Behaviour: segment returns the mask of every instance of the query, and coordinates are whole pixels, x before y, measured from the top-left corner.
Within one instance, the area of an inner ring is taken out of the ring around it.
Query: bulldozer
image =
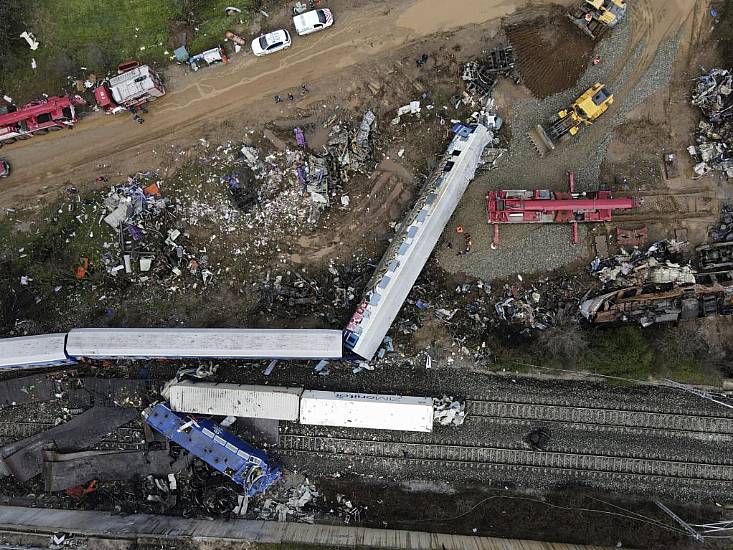
[[[582,3],[573,11],[567,14],[568,18],[579,28],[594,40],[599,39],[606,30],[615,26],[622,20],[626,12],[626,4],[625,0],[582,0]]]
[[[556,143],[566,141],[577,134],[583,126],[593,124],[608,108],[613,102],[613,96],[603,84],[596,83],[575,100],[568,109],[560,111],[549,120],[547,126],[539,125],[529,131],[528,135],[542,157],[556,148]]]

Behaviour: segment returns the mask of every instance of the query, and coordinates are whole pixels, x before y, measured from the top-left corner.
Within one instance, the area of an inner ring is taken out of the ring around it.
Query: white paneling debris
[[[433,402],[431,398],[393,395],[386,395],[305,390],[302,395],[300,413],[300,424],[406,431],[431,432],[433,425]]]
[[[210,383],[183,381],[169,385],[169,401],[173,411],[211,415],[216,415],[294,421],[298,420],[302,388],[260,386],[256,385],[242,385],[222,383]]]
[[[68,358],[65,352],[65,345],[66,333],[55,333],[43,335],[0,339],[0,368],[16,368],[70,364],[75,362]]]

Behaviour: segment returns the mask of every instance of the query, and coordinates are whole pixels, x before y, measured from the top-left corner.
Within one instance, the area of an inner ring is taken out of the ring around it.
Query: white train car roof
[[[65,353],[65,345],[66,333],[55,333],[34,336],[7,338],[0,339],[0,368],[17,368],[37,366],[45,366],[67,364],[72,362]]]
[[[406,431],[431,432],[433,428],[433,403],[432,398],[392,395],[305,390],[302,395],[300,409],[300,424]]]
[[[175,411],[200,414],[297,421],[299,417],[300,398],[304,388],[252,385],[240,385],[236,384],[182,381],[171,384],[167,389],[171,409]]]
[[[336,359],[342,357],[342,335],[340,330],[310,329],[244,329],[130,328],[111,329],[105,328],[71,329],[67,341],[67,354],[73,357],[100,358],[226,358],[257,359]]]

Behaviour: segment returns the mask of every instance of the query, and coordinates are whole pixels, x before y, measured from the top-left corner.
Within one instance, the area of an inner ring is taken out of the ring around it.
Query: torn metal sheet
[[[63,454],[47,450],[43,455],[43,468],[44,490],[49,491],[58,491],[81,485],[93,479],[100,481],[127,480],[135,477],[148,475],[161,476],[179,472],[187,467],[192,459],[191,454],[183,453],[176,459],[172,458],[168,449],[162,450],[138,451],[89,451]]]
[[[45,376],[33,376],[18,378],[0,382],[0,408],[12,406],[25,403],[46,401],[54,399],[54,383]]]
[[[0,447],[0,476],[14,475],[19,481],[26,481],[42,472],[43,450],[51,446],[60,451],[73,451],[84,450],[102,440],[104,436],[134,419],[140,418],[140,414],[135,409],[114,407],[94,407],[68,421],[34,436]]]

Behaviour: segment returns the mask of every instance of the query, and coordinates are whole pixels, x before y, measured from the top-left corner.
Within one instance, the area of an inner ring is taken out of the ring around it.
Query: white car
[[[293,22],[298,35],[305,35],[322,30],[332,25],[334,21],[332,13],[329,9],[316,9],[294,17]]]
[[[255,56],[261,56],[276,52],[290,47],[291,43],[291,37],[287,30],[281,29],[261,36],[253,40],[252,45],[252,50]]]

